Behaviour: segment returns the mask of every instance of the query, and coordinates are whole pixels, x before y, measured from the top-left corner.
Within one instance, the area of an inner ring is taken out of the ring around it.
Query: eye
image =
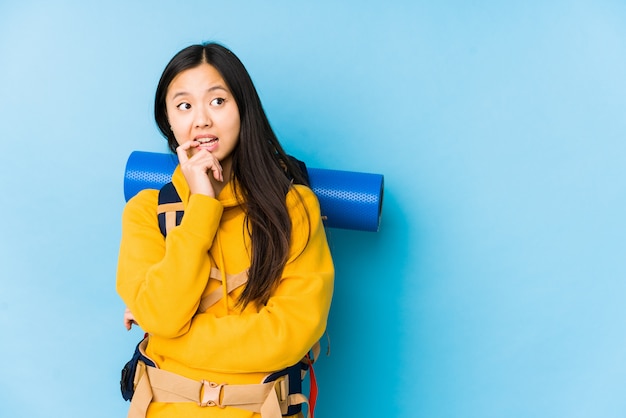
[[[225,100],[224,98],[215,98],[209,103],[214,106],[219,106],[223,104],[224,104]]]
[[[179,110],[189,110],[191,107],[190,103],[184,102],[176,106]]]

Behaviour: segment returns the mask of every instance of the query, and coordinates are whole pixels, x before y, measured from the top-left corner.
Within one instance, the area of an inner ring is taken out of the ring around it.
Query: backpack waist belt
[[[261,414],[261,418],[281,418],[287,411],[290,405],[308,403],[306,396],[302,394],[289,394],[288,387],[288,375],[281,376],[277,380],[265,383],[232,385],[224,383],[217,383],[204,380],[198,381],[167,371],[146,365],[141,360],[138,364],[135,378],[137,383],[129,409],[128,418],[144,418],[150,402],[193,402],[203,407],[216,407],[223,408],[227,406],[235,407]]]

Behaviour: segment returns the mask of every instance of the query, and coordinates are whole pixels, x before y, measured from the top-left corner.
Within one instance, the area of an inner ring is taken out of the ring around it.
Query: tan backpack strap
[[[226,276],[226,288],[228,293],[246,284],[248,280],[248,274],[247,269],[241,272],[233,275],[228,273]],[[204,297],[202,299],[198,308],[198,312],[202,313],[220,300],[223,296],[223,284],[216,289]],[[220,270],[214,267],[211,270],[210,278],[222,281],[222,274]]]
[[[150,383],[152,387],[153,402],[191,402],[200,403],[199,397],[202,386],[201,382],[191,380],[180,375],[155,368],[148,367],[147,372],[150,378]]]
[[[128,413],[128,418],[144,418],[150,402],[192,402],[204,407],[218,407],[222,408],[228,406],[244,409],[261,414],[261,418],[281,418],[282,414],[276,387],[279,381],[257,384],[232,385],[215,383],[204,380],[197,381],[160,369],[144,365],[143,373],[135,390]]]
[[[136,372],[136,377],[140,376],[131,401],[128,413],[128,418],[144,418],[146,415],[148,407],[153,399],[152,390],[148,375],[145,371],[146,366],[143,362],[139,362]]]
[[[159,204],[157,207],[157,215],[163,213],[165,214],[165,225],[166,233],[169,233],[176,225],[176,211],[184,211],[184,206],[182,202],[176,202],[174,203],[169,203]]]
[[[303,393],[289,394],[289,372],[270,382],[255,384],[242,384],[238,385],[220,384],[204,380],[196,381],[177,374],[147,365],[141,359],[137,364],[134,383],[135,389],[128,412],[128,418],[145,418],[150,402],[192,402],[204,407],[212,407],[216,406],[222,408],[228,406],[244,409],[261,414],[261,418],[280,418],[287,413],[290,406],[310,402]],[[146,337],[139,345],[139,349],[144,356],[148,341]]]
[[[222,406],[232,406],[261,414],[262,418],[279,418],[282,416],[280,406],[275,388],[277,382],[268,382],[270,383],[239,385],[223,385],[223,393]]]
[[[309,400],[308,399],[304,394],[300,393],[295,393],[297,394],[293,394],[289,395],[288,400],[288,405],[306,404],[308,405],[309,404]]]

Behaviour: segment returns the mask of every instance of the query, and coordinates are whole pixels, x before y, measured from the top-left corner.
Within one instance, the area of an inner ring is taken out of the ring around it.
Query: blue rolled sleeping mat
[[[322,216],[325,217],[325,227],[377,232],[379,229],[382,209],[384,177],[379,174],[324,169],[307,167],[311,187],[319,199]],[[159,189],[171,180],[172,174],[178,163],[177,157],[173,154],[138,151],[133,151],[129,157],[126,165],[124,181],[124,194],[127,201],[140,191],[144,189]]]

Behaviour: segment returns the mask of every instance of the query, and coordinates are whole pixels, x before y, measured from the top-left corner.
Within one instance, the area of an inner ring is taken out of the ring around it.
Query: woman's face
[[[240,117],[238,107],[231,93],[219,72],[211,65],[204,63],[199,66],[183,71],[176,76],[169,85],[166,96],[166,109],[170,126],[179,145],[192,140],[199,142],[201,146],[191,149],[192,153],[198,152],[201,147],[214,154],[220,162],[229,159],[233,150],[238,143],[240,130]]]

